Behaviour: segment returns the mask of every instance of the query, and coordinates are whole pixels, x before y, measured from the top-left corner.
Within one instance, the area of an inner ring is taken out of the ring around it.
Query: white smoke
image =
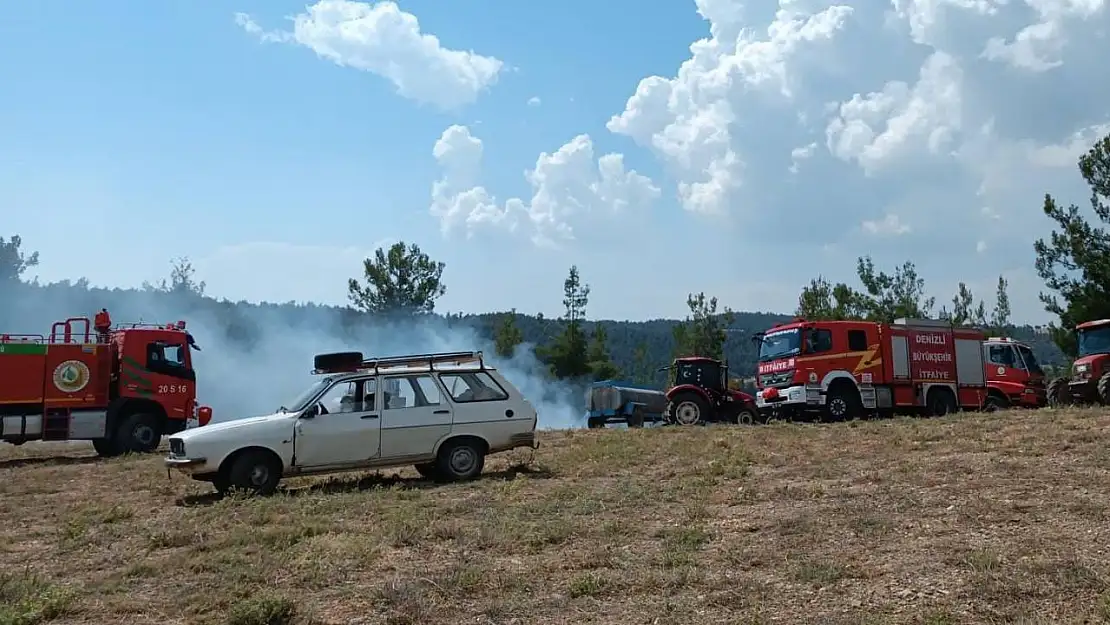
[[[166,323],[184,320],[202,351],[192,353],[197,374],[198,402],[213,407],[215,422],[269,413],[291,400],[315,380],[310,374],[315,353],[358,350],[368,357],[451,351],[482,350],[488,360],[538,408],[540,429],[560,429],[584,426],[581,389],[549,378],[529,345],[520,345],[511,359],[497,358],[490,341],[468,324],[435,317],[417,322],[375,323],[372,317],[337,308],[311,305],[297,307],[217,301],[185,294],[81,288],[64,282],[41,286],[0,284],[0,333],[25,333],[48,334],[52,323],[70,317],[92,316],[101,308],[107,308],[115,324],[133,322]]]

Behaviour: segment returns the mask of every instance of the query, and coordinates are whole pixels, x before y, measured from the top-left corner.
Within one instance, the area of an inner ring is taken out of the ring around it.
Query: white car
[[[272,494],[283,477],[394,467],[412,464],[425,477],[442,481],[473,479],[482,472],[486,455],[523,447],[536,448],[537,410],[494,368],[483,362],[481,352],[446,353],[365,360],[359,351],[316,355],[314,373],[324,375],[293,401],[273,414],[205,425],[169,437],[170,453],[164,463],[199,480],[212,482],[220,493],[234,487],[260,494]]]

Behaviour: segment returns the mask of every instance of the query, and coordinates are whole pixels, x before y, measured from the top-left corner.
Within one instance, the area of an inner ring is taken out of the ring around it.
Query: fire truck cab
[[[867,414],[919,414],[942,415],[962,409],[981,409],[987,396],[982,344],[985,337],[979,329],[952,326],[949,322],[925,319],[897,319],[894,324],[860,321],[813,321],[795,319],[755,337],[760,343],[756,403],[762,415],[772,418],[820,415],[826,420],[841,420]]]
[[[0,440],[18,445],[33,440],[53,441],[90,440],[100,456],[112,456],[128,452],[153,452],[163,436],[209,422],[212,409],[196,405],[196,376],[191,356],[196,344],[181,321],[164,325],[150,324],[104,325],[106,310],[98,314],[95,334],[87,317],[74,317],[54,324],[49,335],[22,335],[0,334]]]
[[[988,398],[984,408],[989,410],[1016,407],[1041,408],[1048,404],[1045,382],[1045,373],[1039,364],[1030,346],[1010,338],[998,337],[989,337],[983,344],[983,356],[988,388]]]

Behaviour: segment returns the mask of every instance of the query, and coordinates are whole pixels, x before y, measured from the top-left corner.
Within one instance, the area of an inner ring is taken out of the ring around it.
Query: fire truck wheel
[[[982,410],[986,412],[993,412],[999,410],[1004,410],[1010,407],[1009,401],[1005,398],[998,395],[991,394],[985,399]]]
[[[94,449],[98,456],[107,458],[108,457],[114,457],[119,455],[119,450],[112,439],[104,438],[102,439],[94,439],[92,442]]]
[[[124,452],[143,453],[149,453],[155,451],[160,443],[162,434],[158,419],[153,415],[145,413],[135,413],[126,418],[118,429],[115,442],[117,447]]]
[[[282,470],[272,453],[268,453],[259,449],[247,451],[235,459],[228,473],[228,482],[231,487],[241,489],[253,494],[262,495],[271,495],[275,490],[282,477]]]
[[[834,422],[847,420],[861,413],[861,404],[858,392],[855,388],[841,381],[832,388],[826,398],[825,409],[825,415],[828,420]]]
[[[1099,402],[1104,405],[1110,405],[1110,371],[1101,374],[1096,386],[1098,399]]]
[[[670,411],[674,424],[686,426],[698,425],[710,420],[710,407],[707,401],[699,395],[694,393],[682,393],[671,401],[672,407]]]
[[[740,410],[736,416],[736,425],[754,425],[757,419],[756,415],[750,410],[745,408]]]
[[[927,411],[930,416],[943,416],[957,411],[958,407],[956,400],[951,391],[946,388],[934,388],[929,391],[926,401]]]
[[[1068,378],[1055,378],[1050,380],[1047,386],[1046,391],[1049,407],[1059,407],[1070,403],[1070,397],[1068,393]]]

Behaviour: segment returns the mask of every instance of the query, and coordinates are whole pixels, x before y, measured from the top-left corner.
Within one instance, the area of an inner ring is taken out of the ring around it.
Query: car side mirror
[[[314,404],[303,412],[300,418],[305,419],[312,419],[319,415],[319,404]]]

